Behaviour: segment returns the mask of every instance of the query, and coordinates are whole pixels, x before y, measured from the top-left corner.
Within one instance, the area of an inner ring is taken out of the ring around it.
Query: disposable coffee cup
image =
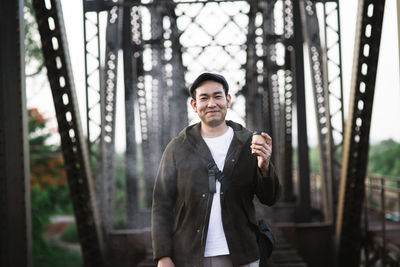
[[[264,141],[266,140],[264,136],[263,136],[261,131],[256,131],[254,132],[253,133],[252,140],[255,141]]]
[[[266,141],[266,138],[263,136],[261,131],[255,131],[254,133],[253,131],[252,140],[253,141]],[[254,150],[253,152],[252,150],[252,154],[255,154]]]

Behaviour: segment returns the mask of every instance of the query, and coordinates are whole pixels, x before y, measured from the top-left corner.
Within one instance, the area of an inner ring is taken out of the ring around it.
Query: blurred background
[[[0,266],[156,266],[151,262],[150,219],[152,186],[162,152],[169,141],[183,128],[198,121],[189,104],[188,86],[202,72],[216,72],[225,76],[230,85],[233,103],[227,117],[244,125],[251,130],[265,130],[274,140],[274,161],[284,188],[284,196],[275,208],[257,207],[258,214],[272,224],[278,236],[278,249],[271,261],[271,266],[395,266],[400,262],[400,203],[400,136],[399,5],[399,1],[348,1],[234,0],[226,1],[174,0],[73,0],[25,0],[1,4],[2,38],[2,122],[1,157],[4,179],[1,185],[1,215],[8,219],[0,226],[3,236]]]

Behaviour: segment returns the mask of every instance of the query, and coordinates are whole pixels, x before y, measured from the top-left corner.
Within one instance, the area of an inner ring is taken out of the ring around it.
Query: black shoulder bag
[[[272,231],[268,224],[263,220],[261,219],[259,220],[258,221],[257,236],[257,240],[260,252],[260,261],[259,266],[262,267],[266,267],[268,259],[272,253],[273,250],[275,245],[275,239]]]

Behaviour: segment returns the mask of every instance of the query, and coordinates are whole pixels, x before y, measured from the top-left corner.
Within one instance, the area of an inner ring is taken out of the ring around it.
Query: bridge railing
[[[400,228],[400,224],[397,228],[396,224],[400,222],[400,177],[395,177],[386,175],[372,174],[368,174],[365,180],[365,192],[362,225],[365,239],[362,246],[362,262],[361,266],[400,266],[400,246],[397,241],[395,243],[391,236]],[[310,195],[311,207],[314,211],[314,215],[319,214],[314,219],[323,221],[325,218],[325,212],[326,206],[325,202],[326,194],[323,190],[321,178],[319,174],[312,173],[310,176]],[[294,187],[296,191],[298,189],[297,178],[295,174]]]
[[[365,207],[367,210],[375,212],[375,214],[380,214],[382,218],[388,220],[396,222],[400,222],[400,177],[395,177],[386,175],[372,174],[368,174],[365,181]],[[311,207],[315,210],[319,210],[322,214],[324,211],[324,200],[326,196],[321,183],[321,175],[314,173],[310,173],[310,193]],[[295,181],[295,189],[297,189],[297,181]]]
[[[365,200],[366,210],[374,211],[381,215],[382,221],[388,220],[400,222],[400,177],[396,177],[383,175],[373,174],[369,174],[366,178],[365,184],[366,194]]]
[[[370,240],[370,249],[365,248],[367,262],[369,266],[374,266],[373,262],[379,258],[383,266],[391,262],[398,264],[399,248],[388,244],[387,239],[387,223],[400,222],[400,177],[396,177],[376,174],[368,174],[365,181],[365,194],[364,211],[364,228],[366,232],[372,231],[378,233],[380,232],[379,238],[374,238],[374,240]],[[374,257],[367,254],[369,249],[371,254],[377,253]],[[393,252],[389,252],[390,249]]]

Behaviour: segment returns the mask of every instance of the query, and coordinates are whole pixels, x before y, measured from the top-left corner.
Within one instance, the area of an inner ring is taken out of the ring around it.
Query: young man
[[[260,257],[256,237],[257,224],[253,202],[255,194],[263,204],[273,205],[280,196],[280,184],[270,160],[272,148],[272,139],[263,132],[264,140],[252,142],[252,133],[239,124],[224,120],[232,98],[228,93],[229,87],[224,77],[213,73],[203,73],[194,82],[190,89],[191,97],[191,106],[201,119],[200,123],[186,127],[183,131],[168,144],[162,157],[154,186],[152,216],[152,239],[154,255],[159,267],[170,266],[184,267],[189,266],[216,266],[220,267],[243,266],[250,267],[257,266]]]

